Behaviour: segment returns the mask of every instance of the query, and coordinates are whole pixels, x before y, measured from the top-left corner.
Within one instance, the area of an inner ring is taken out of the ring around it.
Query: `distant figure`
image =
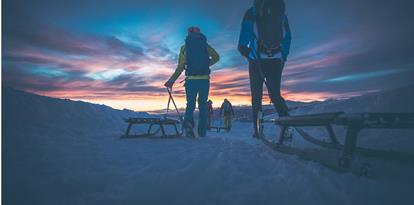
[[[208,114],[208,118],[207,129],[210,130],[211,128],[212,120],[214,112],[213,105],[213,104],[212,100],[208,100],[207,105]]]
[[[219,61],[219,55],[207,42],[207,40],[198,27],[190,27],[188,30],[188,34],[185,41],[185,45],[181,47],[179,58],[178,66],[175,72],[165,84],[165,87],[172,88],[175,82],[184,70],[186,75],[185,88],[187,104],[184,120],[185,135],[188,137],[195,137],[194,130],[193,131],[194,125],[193,115],[196,105],[196,100],[198,95],[199,118],[198,125],[198,135],[202,137],[206,136],[207,128],[207,102],[209,94],[210,82],[210,67]]]
[[[254,130],[253,137],[257,138],[261,137],[256,123],[258,119],[258,114],[262,112],[263,83],[266,82],[270,97],[280,117],[281,116],[288,116],[288,108],[285,101],[280,92],[282,72],[290,50],[291,38],[291,34],[287,16],[285,14],[285,5],[283,0],[255,0],[253,7],[249,8],[246,12],[243,19],[238,48],[241,55],[247,58],[249,62],[249,67],[250,85],[252,97],[252,107]]]
[[[224,128],[228,131],[232,130],[231,129],[231,121],[233,116],[234,118],[234,111],[232,105],[229,100],[225,99],[220,109],[220,117],[223,113],[224,123]]]

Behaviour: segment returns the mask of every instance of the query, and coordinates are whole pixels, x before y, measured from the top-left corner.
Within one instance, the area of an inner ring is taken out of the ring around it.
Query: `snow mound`
[[[104,105],[100,105],[79,101],[75,101],[64,99],[58,99],[36,95],[11,88],[2,87],[3,99],[3,115],[4,131],[7,133],[29,133],[34,132],[38,133],[51,132],[63,132],[75,134],[88,134],[106,132],[118,132],[124,129],[125,125],[122,118],[131,117],[144,117],[150,115],[146,113],[139,113],[127,110],[116,110]]]

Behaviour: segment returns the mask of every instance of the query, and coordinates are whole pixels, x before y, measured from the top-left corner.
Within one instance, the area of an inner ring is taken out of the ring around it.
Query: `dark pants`
[[[212,120],[212,116],[213,118],[212,114],[213,115],[210,111],[208,114],[208,118],[207,127],[209,129],[211,128]]]
[[[186,97],[187,103],[186,111],[184,119],[186,125],[190,124],[194,124],[193,114],[196,107],[196,100],[198,95],[199,120],[198,123],[198,134],[205,137],[207,130],[207,119],[208,115],[207,110],[207,103],[209,92],[210,83],[209,80],[187,80],[185,84]]]
[[[267,86],[270,98],[275,107],[276,111],[278,112],[279,116],[288,116],[288,108],[284,99],[281,95],[280,88],[281,90],[281,78],[284,64],[283,66],[281,60],[275,59],[269,59],[271,60],[251,61],[249,67],[250,84],[252,97],[252,101],[253,121],[255,132],[257,133],[256,121],[257,121],[259,111],[262,111],[262,105],[263,89],[264,77],[267,81]]]
[[[230,130],[231,128],[231,123],[232,117],[231,113],[224,113],[224,128]]]

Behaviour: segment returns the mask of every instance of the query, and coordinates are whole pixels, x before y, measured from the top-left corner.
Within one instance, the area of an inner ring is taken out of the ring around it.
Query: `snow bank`
[[[343,111],[347,113],[364,112],[414,112],[414,84],[409,86],[391,90],[379,92],[357,97],[352,98],[345,100],[330,100],[323,102],[313,104],[309,106],[305,106],[293,112],[293,114],[309,114],[327,112],[334,112]]]
[[[122,119],[126,117],[141,116],[148,116],[148,113],[138,113],[127,110],[116,110],[104,105],[100,105],[77,101],[58,99],[36,95],[10,88],[2,88],[3,98],[3,115],[4,131],[7,133],[14,133],[18,132],[23,133],[50,133],[63,134],[67,133],[78,134],[89,134],[109,132],[113,133],[122,131],[125,126]]]

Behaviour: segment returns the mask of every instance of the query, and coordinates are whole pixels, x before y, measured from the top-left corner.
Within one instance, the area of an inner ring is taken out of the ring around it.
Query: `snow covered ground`
[[[336,172],[319,164],[275,152],[250,136],[252,132],[250,123],[234,122],[232,133],[209,133],[208,138],[190,139],[140,139],[122,140],[118,137],[125,128],[122,118],[128,116],[142,116],[147,114],[113,110],[105,106],[42,97],[10,89],[3,88],[3,199],[3,204],[54,204],[213,204],[412,204],[414,200],[414,170],[405,170],[404,175],[400,174],[386,178],[372,179]],[[348,112],[371,111],[391,111],[414,112],[414,99],[411,86],[395,92],[375,94],[342,101],[330,101],[297,109],[294,114],[301,114],[343,110]],[[366,132],[361,140],[363,145],[404,150],[414,152],[414,131],[386,132]],[[278,128],[267,125],[266,136],[275,136]],[[306,144],[296,135],[292,144],[303,146]],[[319,134],[319,130],[308,130],[313,134]]]

